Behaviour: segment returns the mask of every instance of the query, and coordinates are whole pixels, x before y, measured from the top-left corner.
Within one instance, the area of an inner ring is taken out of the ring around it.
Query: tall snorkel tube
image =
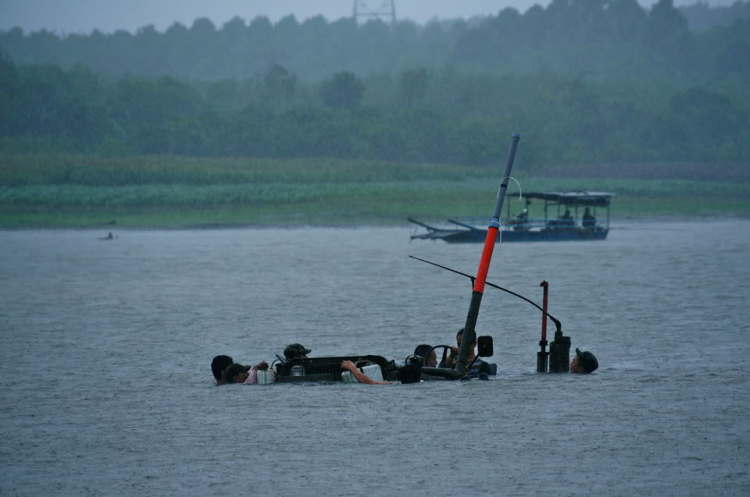
[[[499,231],[503,204],[505,198],[517,147],[520,137],[517,133],[512,138],[502,182],[498,191],[494,212],[490,221],[479,265],[464,329],[464,333],[455,368],[455,373],[462,378],[466,372],[470,350],[476,340],[475,329],[491,260]]]
[[[453,370],[443,370],[442,376],[448,379],[462,379],[467,371],[469,352],[476,339],[475,329],[491,260],[499,231],[503,204],[506,194],[517,146],[521,136],[517,134],[513,134],[502,181],[498,193],[493,215],[490,221],[476,278],[474,282],[471,301],[466,320],[463,337],[456,364]],[[433,373],[426,368],[422,370],[427,374]]]

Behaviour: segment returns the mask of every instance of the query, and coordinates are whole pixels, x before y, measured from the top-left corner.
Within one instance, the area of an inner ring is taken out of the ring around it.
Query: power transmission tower
[[[370,8],[364,0],[354,0],[353,13],[353,17],[358,23],[360,19],[366,20],[372,18],[381,19],[395,24],[396,20],[395,0],[383,1],[381,2],[380,6],[375,9]]]

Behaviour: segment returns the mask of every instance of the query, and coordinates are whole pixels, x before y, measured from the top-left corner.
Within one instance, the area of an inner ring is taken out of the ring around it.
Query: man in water
[[[421,366],[414,364],[408,364],[398,369],[398,376],[400,383],[405,384],[421,382]],[[348,360],[344,360],[341,365],[342,369],[346,369],[348,371],[356,378],[359,383],[374,385],[393,385],[393,382],[380,382],[373,380],[359,370],[353,362]]]
[[[257,370],[264,370],[268,369],[268,364],[265,362],[261,362],[251,367],[236,363],[229,365],[224,371],[224,375],[227,384],[239,383],[242,384],[257,384]]]
[[[287,360],[302,359],[307,359],[307,354],[311,353],[311,349],[309,349],[298,343],[289,345],[285,348],[283,353]]]
[[[464,333],[464,328],[462,328],[457,332],[456,339],[457,346],[451,347],[451,351],[448,358],[446,360],[447,366],[451,367],[455,366],[462,342]],[[476,337],[473,344],[470,348],[469,354],[467,360],[469,364],[476,358]],[[476,363],[485,362],[478,358],[477,359]]]
[[[416,347],[414,351],[414,355],[421,357],[423,362],[423,366],[428,367],[437,367],[437,354],[433,347],[427,344],[421,344]]]
[[[571,363],[570,364],[570,372],[580,374],[590,374],[598,368],[598,362],[594,354],[588,351],[582,351],[576,347],[576,354]]]
[[[214,357],[211,364],[211,369],[217,385],[225,385],[226,381],[224,375],[224,370],[229,366],[234,363],[233,359],[229,356],[225,355],[219,355]]]
[[[477,346],[476,335],[474,341],[469,350],[469,354],[467,358],[467,367],[470,367],[466,372],[467,377],[474,377],[478,376],[483,372],[487,372],[488,363],[480,358],[476,354],[476,344]],[[456,336],[457,347],[451,347],[451,351],[449,355],[446,359],[446,366],[450,368],[456,367],[455,366],[463,339],[464,332],[464,328],[460,328]]]
[[[471,377],[475,377],[479,376],[483,372],[487,372],[486,368],[488,363],[480,358],[476,354],[476,347],[477,343],[476,336],[473,342],[470,347],[469,354],[467,358],[467,367],[469,368],[466,372],[466,376]]]
[[[444,366],[449,368],[453,368],[455,366],[462,341],[464,330],[462,327],[456,334],[456,340],[457,346],[451,347],[449,355],[446,359]]]

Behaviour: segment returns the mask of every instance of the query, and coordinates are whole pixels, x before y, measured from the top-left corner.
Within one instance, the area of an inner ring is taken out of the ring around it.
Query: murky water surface
[[[592,376],[535,374],[541,317],[533,307],[500,291],[486,290],[477,331],[494,336],[499,375],[491,382],[444,382],[394,386],[326,385],[213,386],[209,365],[214,354],[228,354],[242,362],[271,361],[288,343],[300,342],[313,349],[313,355],[376,354],[401,361],[418,343],[449,344],[465,319],[471,293],[468,279],[407,258],[411,254],[474,274],[482,246],[409,241],[407,228],[167,231],[118,231],[114,241],[99,241],[106,233],[87,231],[0,231],[0,494],[5,495],[675,495],[750,495],[750,324],[750,221],[619,224],[604,242],[508,244],[497,247],[489,280],[541,302],[541,280],[550,281],[550,308],[576,346],[596,352],[602,367]]]

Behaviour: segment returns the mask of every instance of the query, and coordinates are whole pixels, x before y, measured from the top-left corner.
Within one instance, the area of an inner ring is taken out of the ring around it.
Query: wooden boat
[[[579,192],[527,192],[520,195],[525,200],[525,207],[520,213],[513,215],[511,211],[511,201],[507,205],[507,214],[501,223],[501,234],[496,241],[509,242],[557,241],[581,241],[606,239],[609,229],[611,199],[616,194],[603,192]],[[412,234],[410,239],[442,240],[448,243],[481,243],[485,241],[487,229],[477,227],[475,222],[449,219],[448,222],[454,227],[435,227],[409,217],[410,222],[426,229],[426,232]],[[529,208],[534,200],[543,201],[543,217],[529,218]],[[602,210],[606,211],[604,218],[599,220],[596,215]]]

